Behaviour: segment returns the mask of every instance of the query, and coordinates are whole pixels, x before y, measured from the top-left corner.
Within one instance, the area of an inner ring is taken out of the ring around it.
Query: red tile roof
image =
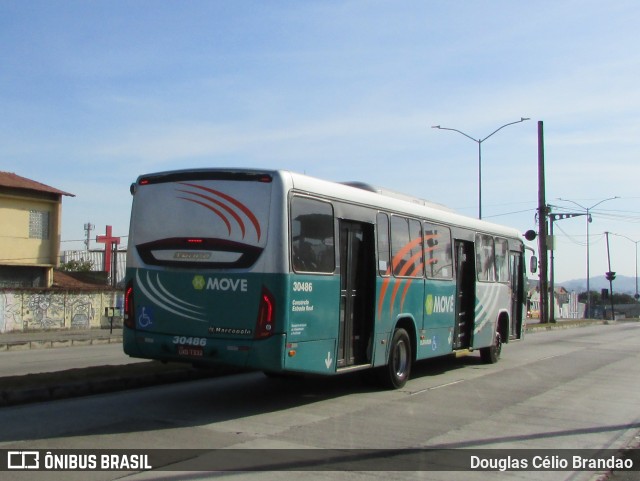
[[[19,176],[14,173],[0,171],[0,187],[4,187],[27,190],[50,193],[75,197],[75,195],[62,191],[41,183]]]
[[[66,272],[55,269],[53,276],[53,288],[76,290],[85,290],[110,289],[107,282],[107,277],[106,273],[96,272]]]

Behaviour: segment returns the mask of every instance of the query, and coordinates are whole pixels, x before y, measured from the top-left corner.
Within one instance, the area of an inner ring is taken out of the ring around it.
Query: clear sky
[[[537,202],[537,123],[544,121],[547,201],[558,211],[585,212],[579,206],[556,199],[567,198],[586,208],[612,196],[620,197],[593,208],[590,229],[591,275],[602,275],[607,269],[605,230],[640,241],[640,3],[636,0],[523,1],[489,0],[202,1],[0,0],[0,168],[74,194],[63,201],[62,249],[83,249],[84,224],[91,221],[101,235],[109,224],[126,245],[131,199],[128,186],[142,173],[191,167],[248,167],[289,169],[332,180],[359,180],[440,202],[470,216],[478,216],[478,144],[455,132],[432,129],[433,124],[458,129],[479,140],[503,125],[527,116],[531,120],[506,127],[482,144],[482,217],[526,231],[534,227]],[[557,222],[556,280],[586,277],[586,217]],[[612,270],[624,275],[635,276],[635,243],[622,237],[610,237]]]

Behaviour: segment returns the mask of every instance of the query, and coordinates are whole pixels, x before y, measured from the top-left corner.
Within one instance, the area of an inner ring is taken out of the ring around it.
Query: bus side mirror
[[[530,271],[531,273],[535,273],[537,272],[538,264],[538,259],[536,256],[532,256],[530,259]]]

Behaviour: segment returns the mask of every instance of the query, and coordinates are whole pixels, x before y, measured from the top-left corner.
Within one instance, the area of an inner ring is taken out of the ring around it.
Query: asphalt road
[[[483,365],[477,356],[419,363],[404,390],[382,391],[364,384],[357,375],[333,378],[271,380],[258,373],[252,373],[0,409],[0,449],[205,449],[195,459],[211,471],[217,466],[206,461],[219,449],[230,449],[229,456],[246,453],[241,449],[378,449],[435,448],[458,449],[619,449],[634,441],[640,429],[640,324],[634,322],[530,333],[523,342],[506,345],[499,364]],[[171,451],[158,465],[172,470],[135,473],[119,472],[62,472],[2,473],[4,479],[46,479],[71,481],[75,479],[177,480],[182,479],[299,479],[425,479],[442,480],[531,479],[588,481],[604,473],[551,471],[487,472],[404,471],[382,472],[373,470],[292,472],[218,473],[194,471],[194,456],[190,451]],[[257,459],[264,466],[272,466],[273,459]]]
[[[69,369],[80,369],[93,366],[134,364],[145,360],[131,358],[123,353],[122,344],[105,344],[101,345],[79,346],[66,348],[21,350],[0,352],[0,378],[31,374],[63,371]]]

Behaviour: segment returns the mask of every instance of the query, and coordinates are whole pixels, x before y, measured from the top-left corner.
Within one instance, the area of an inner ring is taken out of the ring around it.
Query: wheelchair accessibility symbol
[[[153,310],[149,307],[142,307],[138,310],[137,323],[138,327],[142,329],[152,326],[153,322]]]

